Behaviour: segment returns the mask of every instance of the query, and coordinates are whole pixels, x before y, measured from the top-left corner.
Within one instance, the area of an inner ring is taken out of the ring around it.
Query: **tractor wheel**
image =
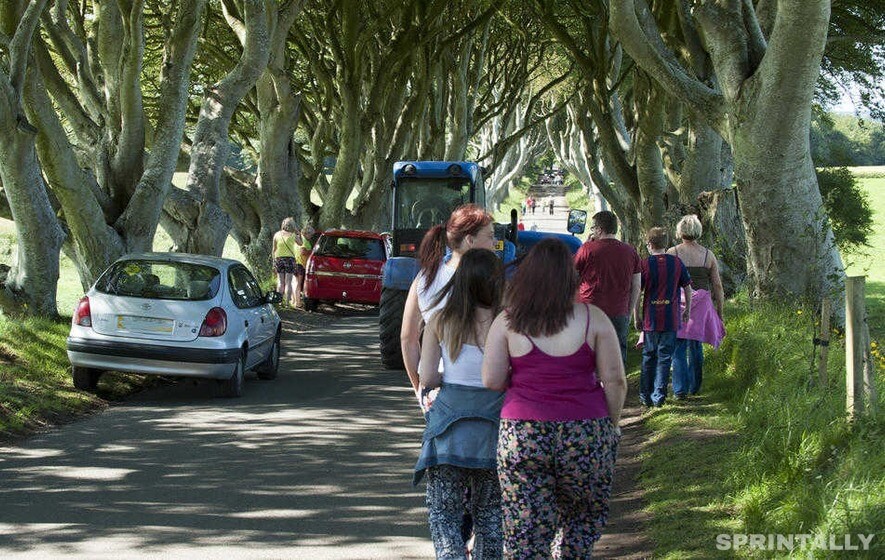
[[[404,369],[400,338],[404,309],[408,291],[391,288],[383,288],[379,308],[379,326],[381,359],[383,364],[387,369],[398,370]]]

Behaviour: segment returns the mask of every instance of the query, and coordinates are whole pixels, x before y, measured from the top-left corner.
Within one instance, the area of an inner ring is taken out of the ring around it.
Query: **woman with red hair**
[[[530,250],[507,287],[505,309],[494,321],[487,336],[482,371],[483,384],[490,390],[506,390],[499,428],[497,452],[497,469],[502,493],[503,553],[505,558],[589,558],[606,520],[616,452],[620,436],[618,425],[627,387],[617,334],[606,314],[594,305],[575,302],[579,283],[572,256],[565,244],[556,239],[544,239]]]
[[[419,247],[418,256],[420,271],[411,285],[405,306],[401,331],[401,343],[404,363],[408,376],[422,409],[426,408],[422,398],[418,370],[421,352],[419,339],[422,322],[426,324],[445,304],[445,300],[437,301],[437,297],[442,289],[452,278],[465,252],[473,248],[494,249],[495,243],[493,217],[478,205],[466,204],[455,209],[445,224],[433,226],[425,235]],[[451,251],[451,257],[444,262],[447,246]]]

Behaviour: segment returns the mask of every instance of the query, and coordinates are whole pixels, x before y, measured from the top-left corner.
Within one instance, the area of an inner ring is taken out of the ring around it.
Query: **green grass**
[[[103,376],[96,394],[84,393],[73,388],[70,373],[70,366],[65,351],[65,339],[70,328],[69,320],[54,320],[34,318],[11,320],[0,316],[0,440],[35,430],[52,423],[57,423],[103,406],[109,400],[117,400],[145,386],[156,384],[156,380],[138,376],[110,373]]]
[[[879,178],[861,178],[857,179],[868,195],[869,200],[874,212],[874,220],[873,233],[869,240],[870,247],[853,253],[847,253],[842,256],[846,266],[846,272],[850,275],[866,275],[868,282],[885,282],[885,259],[882,258],[881,249],[885,247],[885,177]]]
[[[882,256],[882,252],[885,248],[885,168],[872,168],[881,170],[878,177],[866,177],[862,174],[857,175],[859,181],[867,193],[874,212],[874,220],[873,233],[869,240],[870,246],[853,253],[842,254],[846,266],[846,273],[851,276],[861,275],[866,276],[866,298],[868,318],[872,339],[881,343],[885,342],[885,260]],[[853,168],[853,171],[862,170],[870,168]],[[866,175],[874,174],[867,170]]]
[[[829,357],[830,382],[824,388],[809,382],[813,325],[807,311],[790,307],[764,306],[743,301],[727,305],[728,335],[719,351],[707,352],[703,398],[668,405],[649,414],[646,423],[654,435],[646,448],[641,482],[652,516],[651,529],[657,556],[664,558],[786,557],[785,553],[717,551],[715,538],[719,533],[842,534],[873,533],[885,525],[885,457],[883,415],[885,382],[879,377],[879,414],[852,427],[844,418],[844,340],[834,340]],[[837,553],[804,551],[795,555],[800,558],[826,558]],[[853,557],[876,558],[885,553],[885,546],[879,538],[876,550]]]

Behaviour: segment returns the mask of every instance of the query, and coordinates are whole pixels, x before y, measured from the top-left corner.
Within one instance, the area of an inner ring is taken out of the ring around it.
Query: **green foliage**
[[[494,212],[494,218],[497,223],[510,223],[510,213],[512,209],[516,209],[521,214],[522,204],[533,182],[529,176],[523,176],[518,183],[511,187],[509,194],[500,204],[498,210]]]
[[[568,175],[565,181],[566,189],[566,200],[570,208],[587,210],[592,215],[592,205],[590,200],[584,190],[584,186],[575,177]]]
[[[872,233],[873,221],[873,211],[867,195],[849,169],[843,167],[839,168],[817,170],[818,183],[836,240],[837,244],[842,251],[867,245],[869,237]]]
[[[885,522],[885,448],[881,444],[883,436],[883,377],[879,378],[879,413],[852,426],[845,419],[844,356],[844,341],[835,335],[829,356],[830,383],[819,387],[810,368],[814,319],[807,309],[743,302],[727,306],[727,336],[719,350],[706,352],[703,398],[655,410],[647,420],[656,440],[649,445],[642,483],[655,518],[651,526],[660,557],[711,557],[717,533],[851,534],[876,532]],[[885,551],[885,543],[876,538],[875,549],[854,557],[879,558]],[[825,558],[839,553],[805,551],[794,556]],[[673,535],[672,509],[680,511],[679,535]],[[756,557],[745,548],[738,557]],[[769,551],[764,557],[781,557]]]
[[[879,122],[862,119],[852,115],[839,115],[831,114],[817,114],[812,123],[811,132],[811,144],[812,158],[816,165],[823,167],[846,166],[872,166],[885,165],[885,126]]]
[[[874,249],[870,251],[858,250],[841,252],[846,266],[846,273],[850,275],[867,275],[868,294],[872,294],[872,283],[878,283],[885,287],[885,260],[881,256],[881,250],[885,249],[885,168],[853,168],[852,170],[862,187],[867,195],[874,213],[873,233],[869,237],[869,245]],[[882,178],[869,177],[878,173],[883,173]],[[876,326],[871,320],[871,328]],[[881,326],[885,329],[885,321]]]

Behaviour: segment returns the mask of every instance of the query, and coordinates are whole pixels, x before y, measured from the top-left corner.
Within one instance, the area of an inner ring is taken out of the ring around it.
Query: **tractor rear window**
[[[471,202],[470,195],[471,188],[469,180],[464,178],[450,178],[448,179],[404,179],[397,185],[397,229],[428,229],[434,225],[446,222],[452,210],[458,206]]]
[[[95,287],[98,291],[107,294],[154,299],[187,300],[204,300],[214,298],[220,286],[220,272],[213,267],[196,264],[171,261],[130,260],[116,262],[97,281]]]
[[[385,260],[385,255],[384,248],[381,240],[377,239],[337,236],[331,236],[323,235],[319,241],[314,253],[315,255],[326,256],[348,259]]]

